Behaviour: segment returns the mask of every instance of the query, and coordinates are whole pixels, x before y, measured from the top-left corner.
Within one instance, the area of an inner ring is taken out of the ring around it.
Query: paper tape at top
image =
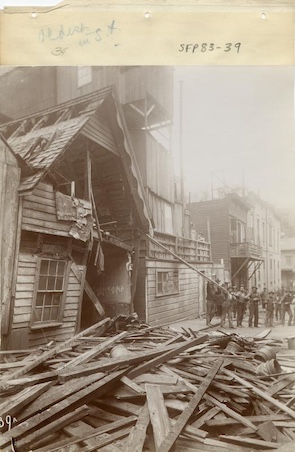
[[[294,65],[294,12],[290,11],[282,12],[270,11],[263,13],[259,10],[251,12],[215,12],[153,11],[148,17],[144,11],[93,11],[85,9],[64,9],[60,8],[46,13],[36,13],[33,18],[31,13],[11,14],[1,14],[1,35],[0,64],[6,65],[183,65]]]

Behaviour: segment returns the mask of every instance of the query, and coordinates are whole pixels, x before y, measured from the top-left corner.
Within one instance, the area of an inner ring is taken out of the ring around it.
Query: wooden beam
[[[203,336],[185,342],[185,343],[178,346],[174,347],[169,351],[149,361],[144,363],[132,370],[127,373],[127,377],[131,379],[138,376],[147,371],[148,371],[154,367],[167,361],[182,352],[196,345],[198,345],[204,342],[208,339],[208,334]]]
[[[55,355],[66,347],[72,344],[79,338],[85,336],[91,332],[101,328],[110,321],[110,318],[107,318],[93,325],[69,339],[50,350],[44,353],[39,357],[28,363],[24,365],[24,367],[18,370],[11,374],[4,375],[0,380],[0,382],[4,382],[8,380],[14,379],[26,374],[27,373],[38,366],[43,363],[49,358]]]
[[[24,450],[25,446],[32,448],[31,445],[35,442],[47,437],[51,434],[61,429],[65,426],[80,419],[85,416],[89,413],[89,409],[87,405],[83,405],[72,412],[70,412],[59,418],[54,421],[47,424],[36,431],[17,441],[17,450]]]
[[[160,447],[161,452],[169,452],[172,447],[191,416],[197,407],[213,380],[218,371],[223,363],[223,358],[217,360],[213,366],[212,366],[207,375],[206,378],[196,390],[196,392],[188,404],[186,408],[181,414],[177,420],[175,424],[169,431],[166,438],[165,438]]]
[[[59,378],[59,382],[63,382],[69,379],[101,371],[108,371],[120,367],[124,367],[129,366],[133,364],[137,364],[144,361],[151,360],[147,362],[150,363],[147,367],[152,367],[151,359],[160,355],[166,354],[167,352],[175,349],[175,345],[170,345],[166,347],[158,347],[154,350],[150,351],[138,352],[133,352],[130,355],[118,358],[106,358],[98,363],[90,363],[76,367],[76,369],[58,369],[56,372]],[[140,375],[143,371],[136,376]],[[131,377],[127,375],[129,379]]]
[[[143,407],[139,414],[136,424],[132,429],[128,438],[124,446],[123,452],[143,452],[144,443],[146,438],[146,431],[150,421],[149,411],[147,402]]]
[[[259,446],[259,450],[268,449],[277,449],[283,445],[278,443],[260,440],[255,439],[253,438],[249,438],[237,436],[221,435],[220,434],[220,439],[225,442],[228,443],[240,445],[246,447],[253,447],[258,448]]]
[[[124,371],[116,371],[83,389],[70,396],[45,410],[31,417],[27,420],[16,426],[7,432],[0,436],[0,448],[10,445],[12,438],[17,440],[29,434],[34,432],[47,423],[51,422],[67,413],[71,410],[73,410],[92,400],[103,395],[113,389],[115,384],[123,375]]]
[[[163,395],[160,389],[157,385],[146,384],[145,386],[149,413],[152,426],[156,449],[156,451],[162,452],[162,444],[170,429],[170,421],[167,410],[165,404]]]
[[[105,374],[101,372],[91,376],[79,378],[62,385],[55,386],[50,389],[39,397],[25,409],[20,414],[17,420],[22,422],[27,419],[33,416],[39,412],[42,407],[42,411],[43,411],[53,405],[79,391],[89,385],[99,380],[105,376]]]
[[[258,423],[266,421],[285,421],[290,420],[289,416],[285,414],[275,414],[271,415],[265,415],[247,416],[243,417],[254,423]],[[226,418],[224,419],[216,419],[208,420],[206,421],[206,425],[210,427],[223,427],[232,425],[236,425],[240,423],[241,422],[232,418]]]
[[[214,407],[212,408],[201,416],[201,417],[191,424],[191,426],[195,428],[199,428],[203,426],[208,421],[213,418],[220,412],[220,408],[216,407]]]
[[[227,369],[223,369],[223,373],[224,373],[233,378],[245,387],[249,389],[257,395],[270,403],[275,406],[282,411],[286,413],[295,419],[295,411],[290,408],[283,403],[273,397],[265,391],[262,390],[253,385],[237,375],[237,374]]]
[[[59,452],[62,450],[62,446],[71,446],[81,442],[85,442],[90,439],[103,434],[136,422],[137,416],[129,416],[129,417],[116,421],[109,423],[101,427],[96,428],[87,434],[80,435],[76,437],[65,440],[60,441],[57,445],[51,445],[46,448],[41,448],[39,452]],[[96,444],[95,448],[99,447]],[[38,449],[33,451],[38,452]]]
[[[242,424],[249,428],[254,432],[258,431],[257,430],[257,427],[250,421],[233,410],[223,403],[219,401],[214,397],[208,394],[204,395],[205,400],[209,401],[209,402],[218,407],[225,413],[232,418],[237,420]]]
[[[12,396],[7,400],[0,404],[0,409],[1,417],[4,419],[6,415],[14,416],[22,409],[27,405],[33,401],[46,391],[50,387],[52,386],[52,382],[43,383],[37,384],[32,387],[26,388],[20,392]]]
[[[124,331],[114,336],[113,336],[107,339],[103,340],[103,342],[81,354],[68,362],[61,368],[65,368],[74,367],[77,365],[85,364],[86,363],[103,352],[105,351],[115,343],[119,341],[125,337],[127,334],[128,336],[128,331]]]
[[[84,290],[95,307],[97,311],[101,316],[105,316],[105,311],[103,307],[99,301],[96,295],[90,286],[86,279],[84,281]],[[71,268],[74,274],[80,283],[82,283],[82,275],[79,268],[73,260],[72,260],[71,264]]]

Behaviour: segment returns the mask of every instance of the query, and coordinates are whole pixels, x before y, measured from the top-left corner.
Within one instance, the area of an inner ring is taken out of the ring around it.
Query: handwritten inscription
[[[105,39],[115,35],[121,31],[117,26],[116,21],[113,20],[105,26],[98,26],[91,27],[82,22],[71,26],[66,26],[62,24],[55,27],[44,27],[39,30],[38,35],[38,39],[40,43],[54,43],[58,45],[51,50],[51,54],[55,56],[63,56],[70,49],[70,45],[74,45],[84,47],[91,44],[95,44],[99,43]],[[113,46],[117,47],[119,45],[116,41]]]
[[[220,51],[227,52],[233,52],[240,53],[241,45],[243,44],[239,43],[227,43],[220,45],[218,45],[214,43],[197,43],[193,44],[180,44],[177,52],[192,53],[203,52],[201,53],[210,52]]]
[[[14,417],[10,415],[6,415],[6,417],[4,418],[0,417],[0,429],[4,428],[5,426],[9,431],[12,427],[12,424],[18,421],[17,420],[15,417]]]
[[[68,47],[56,47],[51,51],[52,55],[57,56],[63,56],[68,49]]]

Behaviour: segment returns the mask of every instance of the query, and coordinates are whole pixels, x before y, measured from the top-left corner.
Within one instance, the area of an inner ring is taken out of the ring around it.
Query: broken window
[[[61,260],[45,258],[38,258],[36,278],[35,281],[35,294],[33,302],[32,316],[31,321],[31,326],[43,326],[60,323],[62,320],[64,295],[65,295],[68,263],[66,260]]]
[[[157,296],[173,294],[179,293],[179,279],[178,270],[169,270],[167,271],[157,271]]]

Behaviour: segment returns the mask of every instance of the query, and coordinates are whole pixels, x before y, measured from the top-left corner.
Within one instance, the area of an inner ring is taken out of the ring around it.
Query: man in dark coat
[[[260,296],[258,292],[257,291],[257,287],[253,286],[250,293],[246,296],[249,298],[249,327],[252,327],[253,319],[254,317],[254,327],[258,327],[259,317],[259,310]]]
[[[283,296],[281,300],[282,320],[282,325],[286,324],[285,323],[285,315],[287,312],[289,317],[288,326],[290,326],[292,325],[293,314],[291,309],[291,305],[293,300],[293,296],[292,291],[287,291],[285,295]]]
[[[216,310],[215,303],[215,296],[216,292],[214,284],[208,281],[207,286],[207,290],[206,301],[207,299],[206,308],[206,323],[209,327],[211,324],[211,322],[215,314],[215,308]]]
[[[275,295],[273,291],[271,291],[268,293],[268,297],[267,297],[265,302],[266,312],[265,326],[268,327],[273,327],[274,314],[275,302]]]
[[[239,291],[238,291],[236,295],[237,301],[237,327],[241,327],[243,326],[242,324],[247,305],[247,302],[248,300],[246,292],[244,286],[241,286]]]

